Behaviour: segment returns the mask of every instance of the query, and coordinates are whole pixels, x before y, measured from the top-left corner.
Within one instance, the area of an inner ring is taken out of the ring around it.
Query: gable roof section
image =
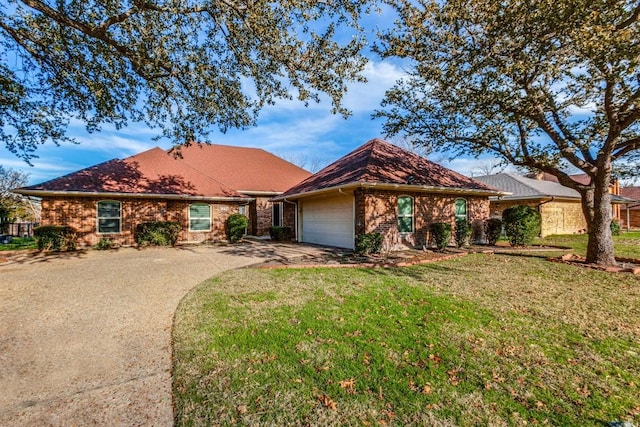
[[[500,198],[506,200],[531,199],[537,199],[551,197],[580,200],[580,194],[574,190],[552,181],[540,180],[504,173],[499,174],[475,177],[473,178],[477,180],[511,194]]]
[[[295,198],[339,188],[366,186],[386,187],[418,191],[422,190],[446,192],[470,193],[493,195],[502,194],[498,190],[432,162],[416,154],[400,148],[380,139],[373,139],[291,188],[276,199]]]
[[[162,149],[157,147],[122,160],[115,159],[36,185],[22,188],[16,191],[28,195],[41,195],[54,194],[75,195],[98,194],[129,196],[165,196],[179,198],[205,198],[214,199],[243,198],[244,196],[218,180],[194,168],[180,159],[175,159]]]
[[[179,152],[183,161],[201,171],[205,171],[219,181],[242,193],[251,195],[263,193],[279,194],[303,180],[309,177],[311,173],[262,149],[212,144],[193,144],[187,147],[180,147]]]

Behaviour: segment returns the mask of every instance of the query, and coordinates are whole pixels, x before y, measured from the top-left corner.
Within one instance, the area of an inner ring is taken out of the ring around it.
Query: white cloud
[[[101,132],[99,133],[76,137],[79,144],[69,144],[68,148],[86,151],[97,151],[106,152],[115,157],[127,157],[145,151],[158,145],[156,142],[149,139],[142,140],[138,138],[130,137],[126,134],[117,135],[109,133]]]
[[[397,80],[407,75],[401,68],[394,64],[387,62],[380,62],[370,61],[367,65],[363,74],[367,79],[367,83],[355,83],[350,86],[345,98],[345,106],[352,111],[372,111],[378,107],[383,98],[386,91],[394,85]]]

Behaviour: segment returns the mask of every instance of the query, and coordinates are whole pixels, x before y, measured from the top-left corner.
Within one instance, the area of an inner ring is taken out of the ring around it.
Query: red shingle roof
[[[122,160],[116,159],[40,184],[20,189],[27,193],[58,192],[98,193],[116,193],[150,195],[173,195],[207,197],[245,197],[237,190],[278,193],[310,175],[310,173],[263,150],[257,149],[217,145],[203,146],[193,145],[187,148],[182,148],[182,158],[178,158],[157,147]]]
[[[208,145],[193,144],[188,147],[182,147],[180,151],[183,160],[198,170],[205,171],[218,180],[241,192],[263,192],[280,193],[285,191],[292,186],[309,177],[311,173],[266,151],[261,149],[212,144]]]
[[[400,148],[380,139],[373,139],[285,192],[280,198],[353,184],[382,184],[437,188],[457,190],[481,191],[500,193],[493,188],[430,161],[416,154]]]

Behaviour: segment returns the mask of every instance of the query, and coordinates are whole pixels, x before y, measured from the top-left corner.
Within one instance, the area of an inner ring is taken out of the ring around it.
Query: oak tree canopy
[[[636,174],[640,149],[640,2],[627,0],[446,0],[388,0],[400,16],[394,28],[383,34],[376,48],[383,58],[398,57],[411,62],[408,76],[389,90],[377,116],[386,118],[385,131],[391,135],[399,134],[419,145],[456,154],[494,154],[511,163],[552,174],[564,185],[580,192],[589,234],[587,261],[605,265],[615,264],[610,226],[611,218],[611,198],[608,191],[614,169],[635,165],[631,172]],[[573,181],[567,172],[567,165],[590,176],[589,185]]]
[[[363,32],[356,22],[367,6],[365,0],[283,0],[276,2],[257,0],[7,0],[0,5],[0,139],[10,151],[27,161],[35,156],[38,145],[48,141],[59,142],[69,139],[65,130],[71,120],[81,120],[91,132],[106,124],[121,128],[131,121],[146,123],[177,144],[205,140],[210,129],[244,128],[254,124],[260,108],[279,99],[296,98],[305,103],[317,101],[323,93],[330,98],[334,112],[348,114],[341,102],[349,81],[362,81],[361,73],[366,61],[359,53],[364,41]]]

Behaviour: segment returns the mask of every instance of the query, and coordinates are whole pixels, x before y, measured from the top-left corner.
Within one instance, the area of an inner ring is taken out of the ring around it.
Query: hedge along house
[[[504,173],[475,177],[473,178],[477,180],[511,194],[491,197],[491,217],[501,217],[505,209],[518,205],[526,205],[536,209],[541,214],[541,237],[556,234],[570,234],[585,233],[587,228],[586,221],[582,210],[580,193],[551,180],[536,179]],[[620,196],[612,195],[612,215],[615,211],[614,206],[628,202],[628,200]]]
[[[296,207],[296,224],[298,241],[354,249],[356,235],[378,232],[383,235],[384,250],[400,249],[404,247],[421,247],[430,243],[429,225],[435,222],[448,222],[453,225],[456,218],[464,218],[473,223],[489,217],[489,196],[496,196],[504,193],[432,162],[418,155],[379,139],[373,139],[274,199]]]
[[[293,208],[269,202],[269,198],[281,193],[292,185],[312,174],[261,149],[213,145],[194,145],[181,148],[178,157],[157,147],[122,160],[116,159],[37,185],[16,189],[18,193],[42,198],[42,225],[69,225],[79,232],[82,245],[94,245],[102,238],[108,238],[120,244],[130,245],[135,243],[135,229],[138,224],[151,221],[175,221],[181,224],[180,242],[218,241],[226,239],[226,220],[231,213],[242,213],[250,218],[247,234],[267,235],[271,225],[293,225]]]

